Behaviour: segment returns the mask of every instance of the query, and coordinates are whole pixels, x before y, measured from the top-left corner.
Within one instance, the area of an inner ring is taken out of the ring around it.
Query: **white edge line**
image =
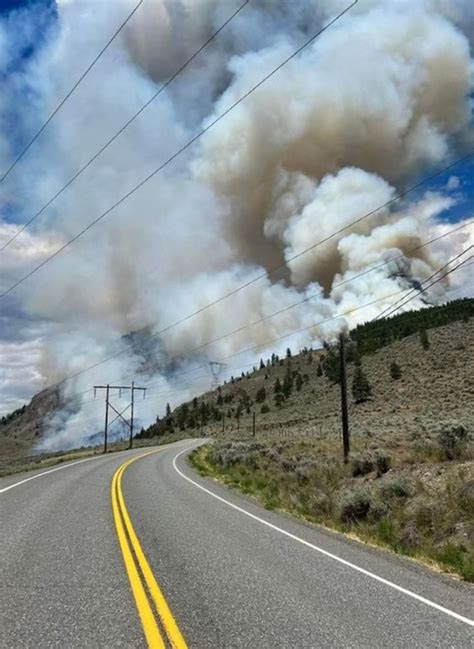
[[[104,454],[99,456],[89,457],[62,465],[34,475],[5,487],[2,489],[0,489],[0,494],[35,479],[54,472],[71,467],[80,463],[92,460],[96,460],[104,457]]]
[[[192,484],[216,499],[245,515],[282,534],[336,561],[373,579],[418,601],[458,620],[470,626],[474,626],[474,621],[417,594],[352,563],[333,554],[257,516],[238,506],[207,489],[184,474],[176,465],[176,460],[184,453],[192,449],[185,449],[177,454],[173,460],[173,467],[180,476]]]

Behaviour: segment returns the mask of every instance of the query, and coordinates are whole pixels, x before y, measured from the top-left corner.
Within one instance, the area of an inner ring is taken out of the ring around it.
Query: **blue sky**
[[[54,0],[1,0],[0,8],[0,12],[6,13],[14,9],[21,8],[21,7],[38,5],[43,6],[47,6],[51,7],[56,5]]]
[[[441,220],[455,222],[466,218],[471,215],[474,196],[474,158],[443,174],[438,178],[409,195],[406,200],[410,201],[420,197],[428,190],[438,191],[452,195],[457,201],[455,205],[440,215]],[[0,0],[0,17],[7,16],[10,12],[24,8],[40,10],[35,15],[35,29],[29,42],[18,44],[18,49],[12,62],[13,70],[0,70],[0,80],[3,75],[20,71],[22,67],[28,63],[28,59],[40,48],[48,31],[48,27],[54,23],[54,17],[56,10],[56,0]],[[33,127],[33,131],[41,125],[29,125],[27,129],[21,120],[21,111],[13,113],[8,127],[10,131],[10,142],[13,148],[20,151],[31,135],[28,131]],[[3,219],[7,222],[18,222],[23,220],[22,216],[14,207],[7,204],[3,206]],[[451,175],[459,178],[459,186],[448,190],[446,185]],[[429,170],[425,169],[419,179],[434,173],[436,169]],[[30,90],[23,87],[22,92],[26,93]]]

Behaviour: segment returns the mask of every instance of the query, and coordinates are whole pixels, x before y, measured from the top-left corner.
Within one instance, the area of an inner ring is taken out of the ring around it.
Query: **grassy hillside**
[[[474,582],[474,478],[473,445],[474,421],[474,335],[473,300],[466,300],[356,328],[347,347],[351,452],[349,464],[343,463],[341,442],[339,366],[337,349],[306,350],[280,358],[262,359],[257,368],[181,406],[142,433],[141,437],[166,437],[169,433],[213,437],[217,441],[196,451],[190,460],[202,474],[211,476],[258,498],[267,508],[277,508],[437,565]],[[351,393],[355,375],[361,373],[367,378],[371,394]]]
[[[461,422],[471,431],[474,426],[473,398],[474,394],[474,300],[459,300],[442,307],[436,307],[395,317],[388,320],[362,326],[350,333],[354,343],[348,345],[348,384],[351,389],[358,364],[372,387],[370,399],[357,404],[350,398],[349,413],[353,436],[389,436],[392,441],[438,432],[445,423]],[[253,412],[255,412],[257,436],[288,437],[339,435],[340,429],[340,388],[338,384],[338,358],[336,349],[322,349],[317,351],[305,350],[288,358],[261,359],[254,371],[233,378],[215,391],[208,392],[181,406],[142,433],[142,437],[151,437],[177,431],[216,437],[253,434]],[[392,379],[391,368],[395,362],[401,378]],[[276,383],[280,384],[282,396],[276,396]]]

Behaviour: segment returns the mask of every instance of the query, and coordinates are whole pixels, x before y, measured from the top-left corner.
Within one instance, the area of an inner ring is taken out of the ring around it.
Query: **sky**
[[[336,334],[344,319],[292,337],[291,332],[351,310],[347,326],[368,319],[390,304],[389,295],[423,279],[474,242],[472,225],[417,256],[410,249],[473,217],[474,159],[455,167],[414,192],[403,201],[292,263],[291,256],[393,197],[474,148],[472,127],[474,11],[466,0],[423,0],[415,6],[406,0],[361,0],[357,8],[208,133],[109,217],[2,300],[0,320],[0,413],[10,412],[43,387],[83,369],[123,347],[123,336],[141,330],[155,335],[155,344],[144,353],[132,353],[66,384],[65,395],[87,390],[93,384],[148,368],[140,377],[160,386],[142,421],[150,423],[169,401],[178,402],[209,386],[209,374],[198,369],[209,361],[240,353],[240,364],[253,364],[259,355],[279,350],[262,342],[287,335],[292,346],[319,345]],[[49,209],[0,254],[3,291],[26,274],[183,145],[344,6],[343,0],[308,0],[282,4],[258,0],[244,9],[200,56]],[[148,0],[4,182],[0,184],[0,242],[6,242],[86,162],[238,6],[237,0],[221,3],[214,0]],[[0,5],[0,168],[6,170],[134,5],[132,0],[86,2],[82,0],[3,0]],[[78,443],[86,421],[94,428],[96,412],[81,406],[51,423],[51,448]],[[308,295],[317,296],[305,306],[195,354],[194,348]],[[474,293],[472,265],[424,297],[433,304]],[[159,331],[257,275],[266,275],[261,283],[161,337]],[[403,255],[378,274],[337,288],[368,266]],[[379,299],[381,307],[363,310],[363,304]],[[184,372],[198,372],[198,380],[177,377]],[[285,269],[276,277],[269,270],[277,264]],[[245,353],[247,347],[263,344],[257,352]]]

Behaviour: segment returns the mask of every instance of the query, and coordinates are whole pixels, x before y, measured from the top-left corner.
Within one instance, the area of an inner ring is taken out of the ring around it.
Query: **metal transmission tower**
[[[129,444],[129,448],[131,449],[133,445],[134,411],[134,393],[138,390],[143,392],[143,398],[145,398],[146,388],[135,386],[134,382],[132,382],[131,386],[116,386],[108,384],[104,386],[94,386],[94,397],[96,396],[97,390],[104,389],[106,392],[106,401],[104,435],[104,453],[107,453],[107,448],[108,428],[119,418],[126,424],[130,431]],[[120,399],[122,391],[131,390],[131,402],[120,412],[114,407],[110,401],[110,390],[118,390]],[[111,408],[116,414],[115,418],[109,423],[109,408]],[[123,415],[130,407],[130,421],[126,420]]]
[[[220,362],[214,361],[210,361],[209,364],[211,375],[211,389],[216,389],[220,384],[220,378],[224,369],[227,367],[227,364]]]

